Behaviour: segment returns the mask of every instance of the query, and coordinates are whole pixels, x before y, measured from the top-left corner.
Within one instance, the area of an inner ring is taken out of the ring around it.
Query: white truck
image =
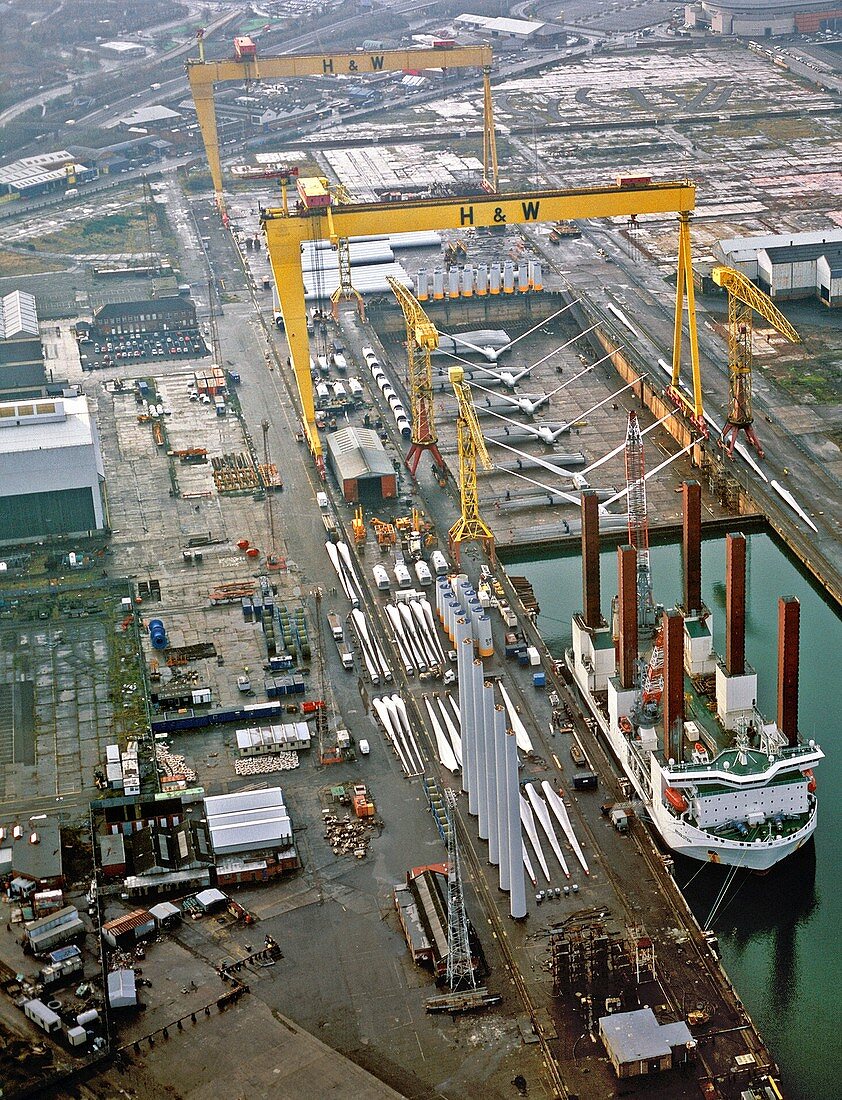
[[[335,611],[330,611],[327,616],[327,620],[330,628],[332,637],[336,641],[343,641],[343,629],[340,617]]]

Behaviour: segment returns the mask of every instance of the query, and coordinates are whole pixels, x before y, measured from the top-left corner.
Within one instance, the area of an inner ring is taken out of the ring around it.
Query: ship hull
[[[811,815],[802,827],[788,836],[753,842],[731,841],[714,835],[683,820],[675,819],[663,804],[655,803],[629,764],[629,750],[622,733],[609,729],[609,724],[585,685],[578,680],[573,654],[569,650],[565,655],[565,662],[582,699],[603,735],[615,758],[648,812],[651,823],[667,848],[690,859],[765,873],[805,845],[815,831],[817,820],[817,804],[813,798]]]

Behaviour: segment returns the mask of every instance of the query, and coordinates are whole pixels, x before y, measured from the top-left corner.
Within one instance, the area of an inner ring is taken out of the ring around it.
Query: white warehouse
[[[0,542],[16,542],[66,534],[81,535],[107,525],[103,466],[97,428],[84,397],[62,397],[0,402]]]

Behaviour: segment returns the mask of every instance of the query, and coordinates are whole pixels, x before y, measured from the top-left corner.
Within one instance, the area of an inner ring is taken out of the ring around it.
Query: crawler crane
[[[494,561],[494,536],[480,515],[477,476],[478,461],[482,462],[484,469],[491,469],[493,465],[489,457],[472,399],[469,386],[464,380],[464,368],[452,366],[449,370],[449,378],[458,402],[457,435],[461,515],[449,532],[450,549],[456,563],[460,562],[461,543],[467,541],[482,541],[490,558]]]
[[[729,404],[729,410],[720,442],[732,457],[740,429],[744,431],[760,458],[764,458],[764,452],[754,428],[752,407],[753,313],[757,313],[767,321],[782,335],[795,344],[801,341],[799,335],[775,306],[767,295],[756,287],[740,272],[724,266],[717,266],[712,269],[712,280],[728,292]]]
[[[438,440],[434,417],[431,354],[438,347],[439,341],[437,330],[411,292],[395,279],[388,277],[388,282],[400,305],[405,319],[408,362],[407,378],[412,418],[412,442],[405,460],[406,465],[414,477],[422,454],[427,449],[440,470],[445,467],[437,445]]]

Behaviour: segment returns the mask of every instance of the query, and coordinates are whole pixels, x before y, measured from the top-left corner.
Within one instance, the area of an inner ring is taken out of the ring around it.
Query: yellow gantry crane
[[[483,189],[496,193],[498,182],[496,139],[494,130],[490,79],[493,57],[490,46],[462,46],[308,55],[290,55],[278,57],[259,57],[254,43],[247,39],[234,39],[234,57],[205,61],[203,38],[197,37],[200,56],[187,61],[187,75],[209,166],[218,208],[225,215],[219,142],[214,103],[214,85],[226,82],[252,83],[310,76],[350,76],[375,75],[406,70],[480,68],[483,76],[484,100],[484,131],[483,146],[484,170]]]
[[[461,516],[449,530],[449,545],[456,564],[460,563],[462,542],[481,540],[492,562],[494,559],[494,536],[480,515],[477,477],[479,461],[487,469],[491,469],[493,464],[488,454],[468,384],[464,381],[464,368],[456,366],[449,369],[448,376],[458,401],[457,436]]]
[[[405,322],[408,363],[407,379],[411,410],[412,436],[411,445],[404,462],[414,477],[423,451],[428,450],[440,469],[444,470],[444,463],[437,445],[438,439],[435,425],[432,380],[431,354],[438,347],[439,339],[436,327],[429,319],[420,304],[411,292],[393,277],[386,278],[402,310]]]
[[[773,326],[779,333],[795,344],[800,342],[800,336],[775,306],[769,297],[741,273],[726,266],[717,266],[712,269],[712,280],[728,292],[729,405],[729,409],[720,442],[732,456],[738,434],[741,429],[760,457],[764,458],[764,452],[753,426],[752,396],[753,332],[753,313],[757,313]]]
[[[677,388],[680,366],[681,340],[677,339],[673,362],[673,396],[700,431],[704,424],[690,261],[689,217],[695,205],[695,185],[687,180],[651,183],[617,184],[580,189],[502,194],[485,193],[466,198],[439,198],[387,203],[338,205],[322,190],[310,200],[303,199],[294,210],[264,209],[260,214],[285,326],[285,333],[300,395],[303,422],[310,448],[319,468],[323,470],[322,447],[316,427],[305,297],[300,250],[304,241],[334,237],[338,239],[382,233],[385,226],[393,234],[425,230],[456,230],[596,218],[627,218],[633,214],[678,214],[680,247],[675,326],[680,337],[685,297],[688,301],[691,357],[693,372],[693,401],[688,400]],[[299,196],[308,194],[308,181],[298,179]]]

